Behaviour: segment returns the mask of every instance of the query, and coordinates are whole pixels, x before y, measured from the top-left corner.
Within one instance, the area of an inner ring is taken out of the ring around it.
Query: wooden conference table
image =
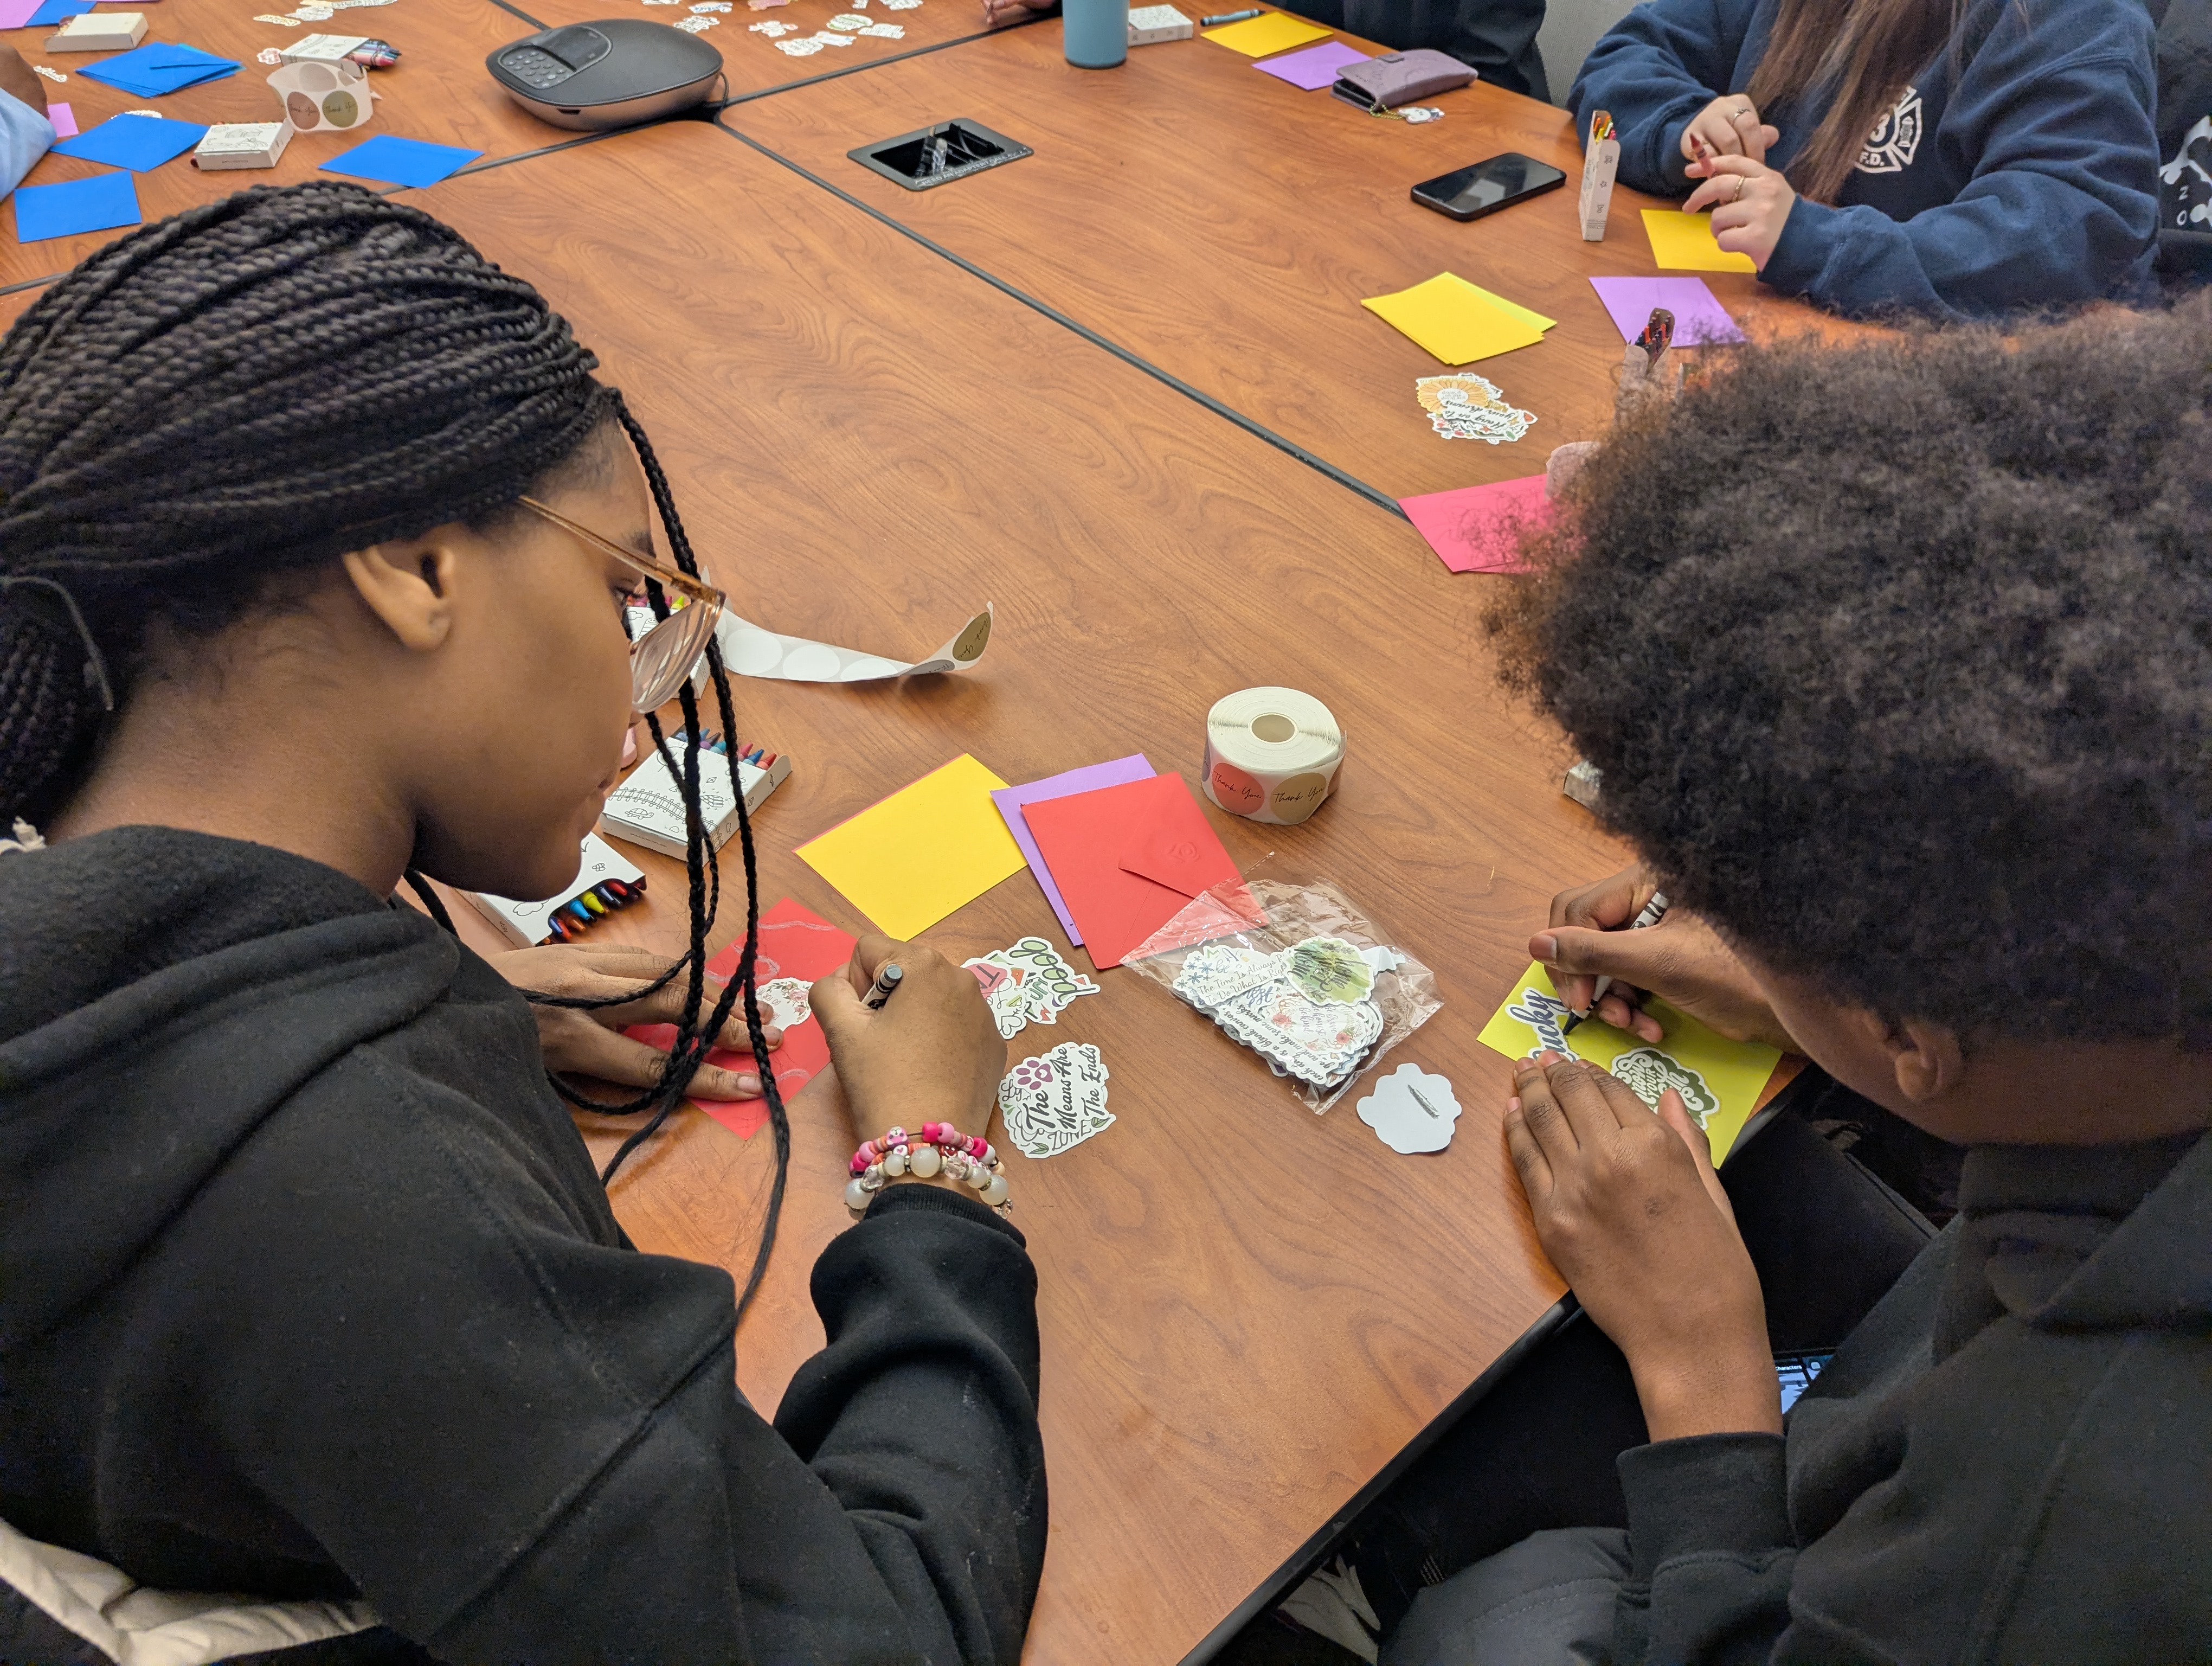
[[[1016,1037],[1015,1058],[1066,1040],[1097,1043],[1111,1068],[1113,1129],[1045,1164],[1008,1154],[1017,1212],[1039,1268],[1052,1540],[1027,1657],[1034,1663],[1170,1663],[1183,1657],[1559,1298],[1562,1286],[1535,1245],[1498,1134],[1508,1064],[1476,1042],[1555,890],[1613,866],[1620,854],[1559,791],[1560,741],[1498,693],[1480,618],[1497,580],[1448,574],[1387,498],[1537,471],[1552,445],[1602,429],[1620,344],[1583,277],[1651,268],[1625,192],[1605,244],[1580,242],[1569,189],[1470,228],[1412,207],[1409,182],[1505,148],[1572,163],[1565,113],[1481,88],[1443,95],[1444,122],[1410,127],[1287,88],[1205,41],[1140,48],[1117,74],[1068,70],[1053,23],[880,62],[689,119],[576,144],[510,109],[481,75],[482,54],[527,25],[485,1],[341,15],[402,45],[381,130],[492,149],[484,164],[406,198],[448,220],[565,312],[653,432],[696,542],[741,614],[780,629],[913,658],[989,599],[999,627],[982,664],[963,676],[852,688],[739,682],[742,725],[794,758],[794,774],[758,817],[763,903],[789,895],[855,932],[869,927],[791,848],[963,751],[1016,781],[1135,751],[1194,781],[1206,705],[1234,688],[1286,683],[1328,701],[1351,742],[1337,796],[1302,828],[1269,829],[1207,812],[1248,873],[1337,881],[1436,972],[1444,1007],[1397,1055],[1451,1077],[1466,1112],[1446,1152],[1409,1159],[1382,1147],[1346,1102],[1315,1118],[1257,1061],[1163,991],[1120,970],[1052,1029]],[[1356,303],[1449,268],[1560,319],[1546,344],[1477,367],[1540,417],[1528,441],[1498,448],[1432,436],[1409,384],[1438,367]],[[687,1109],[616,1183],[614,1206],[640,1247],[746,1268],[772,1154]],[[822,1335],[804,1289],[814,1255],[846,1219],[836,1196],[795,1189],[762,1300],[738,1337],[740,1386],[765,1410]],[[903,193],[842,157],[846,149],[951,116],[970,116],[1036,147],[1036,156],[924,194]],[[1058,929],[1033,881],[1017,874],[927,935],[955,959]],[[649,901],[596,927],[600,939],[681,946],[681,868],[633,850],[653,877]],[[222,49],[248,0],[166,0],[161,35]],[[172,165],[140,181],[149,217],[247,182]],[[0,282],[35,280],[83,248],[0,248]],[[747,76],[787,67],[762,40],[726,23],[716,41]],[[220,83],[163,101],[191,119],[234,113]],[[1723,276],[1713,286],[1739,313],[1786,314]],[[82,118],[128,106],[71,75]],[[817,27],[835,0],[799,0],[778,15]],[[465,936],[499,946],[472,911],[455,907]],[[895,15],[957,21],[958,0]],[[34,184],[86,167],[50,158]],[[586,1128],[603,1155],[621,1126]],[[743,925],[726,902],[714,943]],[[0,295],[1,322],[35,296]]]

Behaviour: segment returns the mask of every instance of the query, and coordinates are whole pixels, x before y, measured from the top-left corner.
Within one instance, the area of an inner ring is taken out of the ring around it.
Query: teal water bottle
[[[1064,53],[1069,64],[1086,68],[1109,68],[1121,65],[1127,58],[1129,8],[1128,0],[1063,0]]]

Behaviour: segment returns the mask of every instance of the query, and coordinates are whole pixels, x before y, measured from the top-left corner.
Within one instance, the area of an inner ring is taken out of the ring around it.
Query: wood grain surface
[[[1053,1536],[1029,1661],[1175,1662],[1558,1297],[1498,1136],[1507,1066],[1476,1043],[1557,888],[1610,869],[1620,854],[1558,789],[1558,738],[1500,698],[1479,620],[1492,580],[1448,575],[1406,522],[708,123],[687,120],[476,170],[408,198],[449,221],[564,310],[653,432],[697,544],[740,613],[775,629],[910,659],[988,599],[999,616],[990,654],[970,674],[859,688],[739,682],[740,724],[796,761],[759,819],[763,905],[789,894],[855,933],[871,928],[792,848],[963,751],[1015,782],[1134,751],[1194,781],[1206,706],[1237,687],[1287,683],[1328,702],[1351,740],[1337,797],[1304,827],[1267,829],[1206,811],[1248,874],[1335,880],[1436,972],[1445,1006],[1398,1055],[1452,1077],[1467,1112],[1445,1153],[1407,1159],[1384,1149],[1346,1103],[1318,1119],[1201,1018],[1127,970],[1103,974],[1104,994],[1012,1042],[1015,1059],[1068,1040],[1097,1043],[1111,1067],[1114,1128],[1047,1164],[1007,1153],[1017,1213],[1039,1267]],[[1604,245],[1581,243],[1568,190],[1468,227],[1413,207],[1409,183],[1506,148],[1570,162],[1565,114],[1483,88],[1443,96],[1444,123],[1409,128],[1283,86],[1206,42],[1139,49],[1120,73],[1068,70],[1054,22],[882,62],[973,27],[968,0],[895,14],[909,37],[788,60],[743,27],[757,15],[819,27],[839,0],[797,0],[710,31],[743,92],[865,61],[870,67],[736,105],[726,124],[1392,495],[1537,471],[1551,446],[1601,428],[1620,344],[1584,277],[1651,267],[1626,192]],[[515,155],[562,142],[494,88],[481,59],[532,26],[488,0],[403,0],[339,19],[403,47],[372,129]],[[1437,440],[1413,402],[1412,380],[1443,368],[1356,304],[1448,269],[1559,318],[1545,344],[1475,367],[1540,419],[1525,442],[1499,448]],[[614,1206],[640,1247],[746,1271],[758,1233],[771,1151],[686,1110],[616,1182]],[[738,1355],[740,1387],[766,1411],[822,1335],[805,1289],[814,1256],[847,1219],[833,1186],[799,1185]],[[939,191],[910,195],[844,159],[847,149],[958,114],[1036,145],[1037,156]],[[256,119],[273,103],[252,52],[292,32],[249,21],[244,0],[164,0],[155,33],[241,58],[240,76],[155,102],[190,120]],[[1018,874],[926,935],[957,959],[1035,933],[1066,945],[1032,879]],[[253,183],[303,178],[350,137],[305,136],[276,171],[205,176],[179,162],[138,179],[148,219]],[[594,939],[678,950],[684,936],[681,867],[632,848],[653,878],[649,901],[594,927]],[[61,270],[115,233],[20,247],[0,236],[0,285]],[[793,1107],[810,1141],[853,1137],[830,1077]],[[82,125],[137,104],[62,62]],[[544,23],[631,13],[629,0],[530,0]],[[1716,292],[1761,328],[1797,318],[1719,275]],[[733,843],[715,947],[743,927]],[[485,921],[457,904],[461,934],[487,951],[503,946]],[[601,1158],[629,1122],[582,1119]],[[97,171],[54,156],[32,184]],[[0,295],[0,325],[36,295]]]
[[[399,0],[393,5],[340,13],[329,23],[289,28],[254,20],[255,0],[165,0],[147,8],[148,40],[189,44],[240,61],[236,75],[149,100],[110,87],[80,73],[108,54],[44,52],[51,27],[17,29],[0,35],[33,64],[47,64],[68,76],[65,84],[45,86],[50,100],[68,102],[83,131],[123,111],[144,107],[176,119],[203,123],[276,120],[282,107],[255,54],[316,31],[359,33],[388,40],[404,54],[398,65],[371,72],[371,87],[379,96],[373,120],[357,131],[297,134],[275,168],[201,173],[184,156],[134,177],[145,222],[258,184],[293,184],[315,176],[323,162],[369,137],[384,133],[485,151],[488,161],[580,137],[547,126],[521,109],[489,79],[483,60],[495,47],[529,32],[526,24],[484,0]],[[0,286],[59,273],[130,228],[20,245],[11,208],[0,211]],[[104,165],[50,152],[26,177],[25,185],[46,185],[112,171]],[[404,193],[407,200],[434,208],[434,188]],[[259,8],[275,15],[292,9],[289,2]]]
[[[1616,189],[1605,240],[1584,244],[1577,222],[1580,155],[1566,112],[1480,84],[1436,97],[1444,119],[1420,125],[1368,116],[1322,91],[1300,92],[1204,39],[1135,48],[1119,70],[1079,70],[1063,62],[1057,25],[1046,25],[732,109],[724,121],[1394,497],[1539,472],[1554,445],[1597,435],[1608,419],[1622,339],[1586,281],[1590,275],[1656,271],[1637,210],[1655,200]],[[1358,304],[1449,271],[1558,319],[1542,344],[1468,366],[1538,418],[1523,441],[1500,447],[1437,438],[1415,400],[1413,381],[1449,368]],[[1036,155],[924,192],[908,192],[846,157],[865,142],[964,115],[1033,147]],[[1413,184],[1508,149],[1562,167],[1566,186],[1478,222],[1458,223],[1411,202]],[[1809,314],[1761,294],[1749,275],[1705,274],[1722,302],[1755,329],[1798,327]]]
[[[754,11],[744,0],[731,0],[730,12],[712,15],[718,22],[702,37],[722,53],[731,94],[741,96],[878,64],[902,53],[975,35],[983,29],[980,0],[927,0],[910,9],[887,12],[882,0],[856,5],[848,0],[789,0]],[[777,49],[768,35],[752,32],[750,24],[772,21],[795,25],[803,36],[823,32],[831,16],[863,14],[871,21],[897,25],[905,31],[902,40],[853,34],[850,46],[828,47],[809,56],[793,56]],[[680,0],[674,5],[642,7],[638,0],[521,0],[520,9],[549,27],[615,17],[638,17],[665,22],[685,17],[697,0]],[[527,25],[516,24],[515,39],[528,32]]]
[[[704,125],[686,123],[451,182],[439,211],[561,306],[635,404],[677,482],[690,532],[742,612],[778,629],[901,655],[926,649],[984,599],[998,606],[997,637],[974,673],[867,688],[741,683],[742,724],[795,757],[795,774],[760,816],[764,900],[789,894],[856,932],[866,922],[790,853],[792,847],[964,750],[1015,781],[1133,751],[1193,777],[1206,706],[1236,687],[1286,682],[1328,701],[1352,738],[1339,795],[1307,826],[1270,830],[1207,812],[1247,872],[1338,881],[1436,970],[1446,1006],[1402,1054],[1453,1078],[1468,1110],[1452,1148],[1431,1159],[1395,1157],[1343,1105],[1319,1118],[1200,1017],[1124,970],[1054,1028],[1016,1037],[1015,1057],[1067,1040],[1097,1043],[1112,1069],[1114,1128],[1048,1164],[1009,1157],[1017,1213],[1040,1266],[1053,1542],[1029,1659],[1175,1661],[1554,1298],[1560,1286],[1534,1247],[1498,1136],[1507,1066],[1474,1037],[1517,970],[1551,892],[1618,860],[1581,811],[1557,793],[1557,742],[1497,696],[1478,622],[1485,583],[1445,574],[1408,526]],[[744,1268],[769,1153],[693,1115],[614,1186],[616,1207],[642,1246]],[[740,1382],[764,1408],[817,1335],[799,1294],[805,1269],[842,1211],[819,1196],[785,1231],[771,1287],[740,1339]],[[1034,933],[1060,940],[1043,897],[1024,873],[949,918],[927,940],[960,958]],[[656,862],[652,901],[600,929],[666,949],[681,941],[680,883]]]

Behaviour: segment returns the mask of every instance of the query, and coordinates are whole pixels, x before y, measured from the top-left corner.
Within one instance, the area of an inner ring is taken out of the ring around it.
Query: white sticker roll
[[[1329,795],[1345,751],[1341,731],[1329,709],[1313,696],[1285,687],[1259,687],[1238,691],[1216,702],[1207,715],[1203,789],[1210,800],[1226,811],[1266,824],[1296,824],[1308,818]]]

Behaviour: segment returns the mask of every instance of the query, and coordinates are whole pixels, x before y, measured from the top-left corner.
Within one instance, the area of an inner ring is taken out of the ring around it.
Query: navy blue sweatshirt
[[[2152,20],[2140,0],[1970,0],[1957,38],[1928,65],[1872,132],[1834,207],[1798,198],[1761,279],[1775,289],[1855,316],[1902,310],[1950,318],[2078,302],[2131,292],[2148,277],[2158,213]],[[1779,0],[1646,0],[1596,43],[1569,97],[1581,132],[1595,109],[1611,112],[1622,145],[1619,179],[1638,190],[1679,196],[1690,187],[1680,142],[1687,123],[1716,96],[1746,91],[1766,46]],[[1782,135],[1765,161],[1785,170],[1826,113],[1826,95],[1760,112]]]

